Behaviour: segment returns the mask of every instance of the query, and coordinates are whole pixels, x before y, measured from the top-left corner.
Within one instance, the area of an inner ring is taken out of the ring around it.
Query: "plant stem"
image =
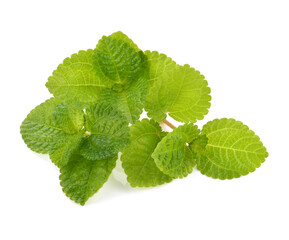
[[[163,120],[165,121],[159,122],[165,124],[166,125],[172,129],[173,129],[177,128],[171,123],[167,120]]]

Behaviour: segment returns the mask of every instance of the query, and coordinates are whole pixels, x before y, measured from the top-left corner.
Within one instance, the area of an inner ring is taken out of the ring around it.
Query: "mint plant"
[[[132,187],[150,187],[170,182],[174,179],[186,177],[195,167],[203,174],[213,178],[224,179],[238,178],[254,171],[264,162],[268,154],[259,137],[244,124],[233,119],[216,119],[205,124],[201,130],[193,123],[204,118],[210,106],[210,89],[203,75],[188,65],[181,66],[165,55],[155,52],[140,50],[134,42],[121,32],[116,32],[99,40],[95,50],[81,51],[64,60],[47,80],[46,87],[54,96],[38,106],[30,112],[20,127],[23,140],[30,149],[38,153],[49,154],[51,160],[60,170],[60,183],[65,194],[74,201],[82,205],[102,187],[114,168],[120,151],[122,166]],[[166,120],[167,115],[184,124],[176,128]],[[159,123],[164,123],[173,128],[173,132],[164,132]],[[144,109],[150,119],[138,120]]]

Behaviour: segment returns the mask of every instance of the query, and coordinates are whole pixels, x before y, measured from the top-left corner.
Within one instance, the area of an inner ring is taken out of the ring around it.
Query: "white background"
[[[289,188],[288,125],[289,39],[288,35],[289,15],[288,1],[244,1],[175,1],[135,1],[83,1],[17,1],[9,0],[0,2],[0,49],[1,146],[0,177],[0,239],[144,239],[247,239],[289,239]],[[93,48],[102,35],[108,35],[118,30],[122,31],[135,41],[142,50],[156,50],[170,56],[179,64],[189,64],[204,74],[212,91],[212,105],[209,113],[203,121],[197,122],[200,127],[206,122],[215,118],[232,117],[245,123],[260,136],[270,155],[262,166],[250,175],[229,181],[215,180],[202,175],[196,170],[186,178],[159,187],[148,189],[134,189],[122,184],[112,177],[104,187],[83,207],[74,203],[63,194],[58,180],[59,172],[53,164],[30,151],[21,139],[18,127],[30,110],[51,96],[44,85],[52,72],[65,58],[78,51]]]

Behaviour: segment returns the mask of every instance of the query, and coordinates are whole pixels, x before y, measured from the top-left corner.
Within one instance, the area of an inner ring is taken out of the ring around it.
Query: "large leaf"
[[[239,177],[254,171],[258,168],[268,155],[268,154],[259,137],[245,125],[239,121],[223,118],[208,122],[203,128],[202,133],[207,139],[207,143],[202,145],[205,146],[204,151],[197,150],[198,155],[197,164],[197,168],[204,174],[213,178],[226,179],[238,178]],[[200,147],[204,141],[200,141],[192,144],[192,149],[196,149],[196,145],[197,143]]]
[[[89,132],[89,136],[86,138],[84,140],[80,150],[81,154],[90,160],[103,159],[109,157],[116,154],[125,148],[129,141],[129,130],[128,123],[127,119],[114,108],[108,104],[104,103],[98,103],[89,107],[86,111],[86,118],[85,129]]]
[[[195,122],[202,119],[208,113],[208,109],[210,106],[210,88],[209,88],[206,80],[204,80],[204,76],[194,69],[189,67],[189,64],[184,66],[176,66],[173,70],[164,72],[154,83],[152,87],[151,87],[147,96],[146,109],[148,116],[157,121],[161,121],[165,119],[168,114],[177,121],[188,123],[189,122]]]
[[[191,124],[185,124],[175,129],[160,141],[152,155],[158,168],[163,172],[168,175],[175,178],[181,178],[185,177],[192,172],[195,165],[195,156],[190,149],[188,145],[195,139],[198,137],[200,131],[195,125]]]
[[[64,193],[72,200],[82,205],[101,188],[108,178],[116,164],[117,156],[113,156],[113,157],[96,161],[92,161],[88,160],[79,154],[75,153],[71,157],[67,165],[63,166],[60,170],[60,183],[62,187]]]
[[[93,103],[98,99],[100,90],[109,86],[98,76],[93,66],[93,51],[94,50],[90,49],[86,51],[80,51],[76,54],[74,54],[69,58],[64,59],[63,63],[58,66],[57,70],[54,71],[52,76],[50,76],[46,85],[49,90],[55,97],[65,101],[70,101],[79,102],[85,105]]]
[[[120,32],[115,33],[110,36],[103,36],[99,41],[94,52],[94,65],[96,70],[101,78],[112,84],[115,90],[122,91],[128,87],[134,81],[146,74],[148,70],[147,65],[147,61],[145,56],[143,52],[139,50],[135,44],[126,36]]]
[[[36,152],[41,153],[48,153],[51,151],[56,150],[61,143],[65,140],[67,135],[76,133],[82,129],[84,123],[83,112],[75,108],[71,107],[64,103],[59,103],[56,99],[52,98],[37,106],[37,107],[30,112],[26,118],[23,122],[20,128],[21,133],[24,141],[30,149]]]
[[[166,175],[158,169],[151,155],[159,142],[166,134],[166,133],[162,131],[158,123],[153,120],[144,119],[141,121],[137,121],[130,129],[131,139],[130,137],[131,142],[129,146],[125,149],[121,157],[122,165],[127,176],[128,181],[132,187],[144,187],[155,186],[169,182],[173,179]]]

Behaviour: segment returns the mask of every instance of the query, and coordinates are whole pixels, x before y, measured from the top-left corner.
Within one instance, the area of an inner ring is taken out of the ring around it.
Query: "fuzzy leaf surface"
[[[166,175],[158,169],[151,155],[159,142],[166,134],[161,128],[158,123],[153,120],[143,119],[142,121],[138,121],[130,127],[130,132],[131,136],[130,140],[131,142],[127,148],[123,152],[121,156],[122,166],[124,170],[127,175],[127,179],[132,187],[146,187],[155,186],[170,182],[172,178]]]
[[[83,140],[83,144],[81,146],[80,153],[86,158],[90,160],[103,159],[111,156],[116,154],[125,148],[129,141],[129,129],[127,120],[119,111],[112,107],[108,104],[104,103],[98,103],[89,107],[86,111],[86,119],[85,128],[91,135]]]
[[[72,107],[70,108],[67,104],[59,103],[56,99],[52,98],[37,106],[37,107],[30,112],[26,118],[22,123],[20,129],[21,134],[24,141],[30,149],[36,152],[41,153],[48,153],[53,150],[56,150],[59,145],[66,139],[66,135],[70,134],[74,134],[81,130],[83,126],[84,122],[83,113],[82,111]]]
[[[70,159],[68,163],[60,169],[60,177],[59,177],[63,192],[72,200],[82,205],[99,190],[108,179],[108,178],[116,164],[117,156],[113,156],[113,157],[96,161],[92,161],[88,160],[79,154],[73,154]]]
[[[63,63],[58,66],[58,67],[49,78],[46,86],[53,95],[57,98],[62,100],[67,101],[79,102],[85,105],[87,104],[94,103],[98,99],[101,89],[108,87],[104,81],[98,76],[93,66],[93,51],[94,50],[90,49],[86,51],[80,51],[76,54],[74,54],[69,58],[64,59]]]
[[[195,122],[202,119],[208,113],[208,109],[210,106],[210,102],[211,96],[209,95],[210,89],[207,82],[200,73],[188,65],[182,66],[177,65],[174,70],[164,72],[154,83],[152,87],[151,87],[147,96],[146,109],[149,117],[157,121],[161,121],[165,119],[168,114],[177,121],[188,123],[189,122]]]
[[[195,156],[188,146],[188,144],[198,137],[200,130],[195,125],[191,124],[185,124],[175,129],[171,132],[167,134],[167,136],[163,138],[157,146],[152,155],[158,168],[164,173],[174,178],[181,178],[185,177],[192,172],[195,165]]]
[[[213,178],[228,179],[237,178],[241,176],[246,175],[258,168],[265,160],[268,154],[259,137],[245,125],[241,122],[236,120],[223,118],[224,119],[218,119],[209,122],[203,127],[202,132],[207,138],[207,143],[204,151],[200,153],[197,159],[197,167],[201,172],[201,173]]]

